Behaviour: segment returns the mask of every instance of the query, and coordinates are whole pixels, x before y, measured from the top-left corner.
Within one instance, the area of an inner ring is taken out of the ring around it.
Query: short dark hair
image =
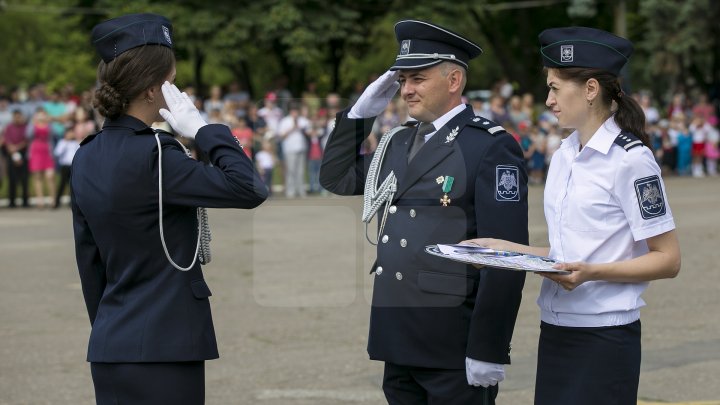
[[[175,64],[175,57],[172,49],[165,46],[155,45],[147,45],[127,50],[108,63],[101,60],[98,66],[97,73],[98,87],[95,92],[93,106],[104,116],[112,119],[116,118],[127,111],[130,101],[149,88],[163,83]]]

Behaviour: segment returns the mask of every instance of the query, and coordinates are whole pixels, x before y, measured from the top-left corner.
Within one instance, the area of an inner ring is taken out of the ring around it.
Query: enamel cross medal
[[[440,201],[442,204],[442,206],[446,207],[451,203],[451,199],[448,197],[448,193],[451,191],[454,180],[454,177],[450,176],[444,176],[444,180],[442,184],[442,190],[444,194]]]

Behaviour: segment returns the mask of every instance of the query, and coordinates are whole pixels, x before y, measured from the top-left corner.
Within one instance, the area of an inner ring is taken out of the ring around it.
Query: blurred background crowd
[[[318,180],[323,150],[337,113],[351,105],[365,86],[358,86],[356,91],[344,97],[337,93],[318,94],[315,82],[308,82],[302,94],[295,94],[281,86],[271,89],[259,100],[254,100],[237,82],[226,86],[212,85],[204,98],[192,87],[184,87],[208,123],[227,124],[256,166],[271,191],[288,198],[304,197],[309,194],[325,194]],[[7,206],[58,207],[68,202],[68,181],[73,155],[85,137],[96,132],[102,126],[102,119],[92,108],[92,90],[77,92],[72,84],[51,90],[41,83],[27,88],[0,87],[0,197],[7,200]],[[718,107],[709,102],[707,93],[700,88],[673,93],[666,102],[646,91],[632,93],[644,110],[657,161],[665,175],[701,177],[717,176],[718,144]],[[524,151],[531,184],[542,184],[551,158],[569,131],[558,128],[555,116],[545,108],[544,100],[536,100],[532,93],[522,91],[506,80],[499,80],[491,89],[466,92],[466,103],[472,106],[476,114],[499,123],[514,136]],[[362,146],[362,153],[371,153],[386,131],[409,120],[403,100],[398,96],[376,120],[371,135]],[[155,123],[156,127],[171,130],[165,123]]]

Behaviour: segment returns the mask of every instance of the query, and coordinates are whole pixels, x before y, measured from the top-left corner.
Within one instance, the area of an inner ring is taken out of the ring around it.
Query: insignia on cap
[[[517,166],[503,165],[498,165],[496,168],[496,195],[495,197],[497,201],[519,201],[520,197],[519,190],[519,170]]]
[[[162,28],[166,41],[170,44],[172,44],[171,36],[170,35],[169,28],[163,25]]]
[[[561,62],[567,63],[572,62],[573,62],[574,56],[574,46],[572,45],[562,45],[561,48]]]
[[[403,40],[401,45],[400,54],[401,55],[405,55],[409,54],[410,50],[410,48],[411,40]]]
[[[662,187],[659,177],[656,175],[651,176],[636,180],[634,184],[642,218],[646,220],[665,215],[666,211],[666,208],[663,196]]]

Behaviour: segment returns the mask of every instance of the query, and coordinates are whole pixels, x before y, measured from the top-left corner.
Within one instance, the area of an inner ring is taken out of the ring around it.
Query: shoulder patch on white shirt
[[[666,207],[664,199],[661,181],[657,175],[654,175],[636,180],[634,184],[642,218],[646,220],[665,215],[666,211]]]
[[[519,171],[518,167],[509,165],[498,165],[496,168],[496,182],[495,199],[498,201],[519,201],[520,199],[519,190],[520,192],[519,183]]]

